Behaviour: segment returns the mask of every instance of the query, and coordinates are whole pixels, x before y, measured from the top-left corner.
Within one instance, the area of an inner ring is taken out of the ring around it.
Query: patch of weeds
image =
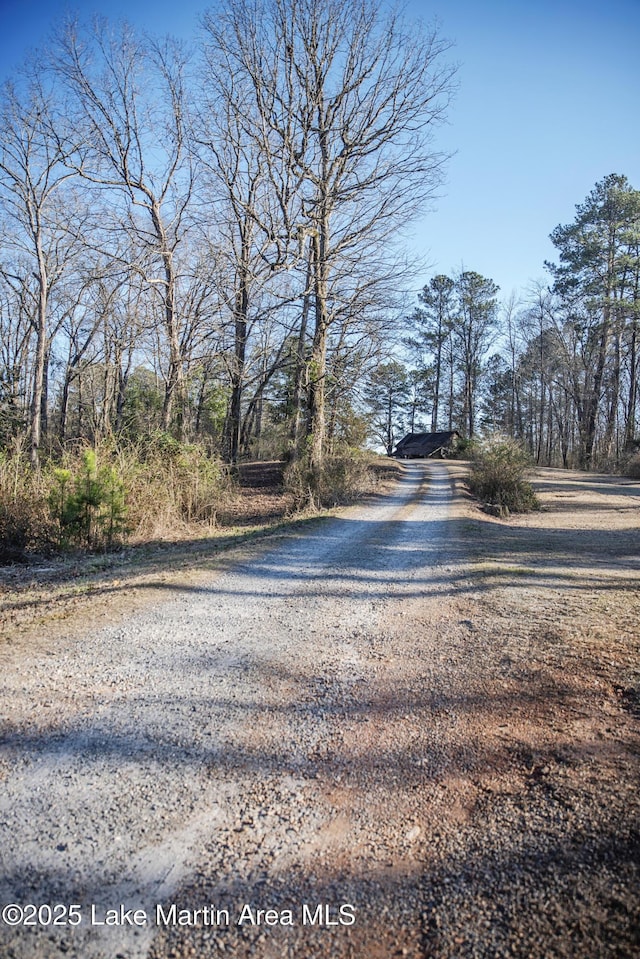
[[[306,456],[292,463],[284,470],[284,488],[293,495],[294,507],[297,511],[342,505],[353,502],[360,496],[374,488],[377,480],[374,471],[375,458],[359,450],[346,450],[340,453],[326,456],[320,472],[313,472]]]
[[[508,516],[510,512],[521,513],[539,509],[539,503],[530,482],[526,479],[530,466],[530,458],[525,449],[517,442],[507,437],[493,436],[477,446],[474,450],[469,481],[469,486],[473,494],[483,503],[489,506],[496,515]]]

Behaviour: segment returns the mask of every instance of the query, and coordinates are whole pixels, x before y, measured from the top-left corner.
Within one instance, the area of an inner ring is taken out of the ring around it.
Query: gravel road
[[[0,926],[0,954],[7,959],[163,959],[217,956],[312,959],[407,957],[622,957],[640,955],[638,931],[637,718],[616,703],[597,718],[608,753],[578,762],[555,744],[544,750],[525,731],[538,706],[508,628],[494,632],[466,554],[473,528],[455,513],[452,477],[445,464],[409,463],[395,492],[330,519],[314,519],[202,583],[172,589],[165,600],[116,625],[87,624],[86,634],[27,652],[18,646],[3,650],[3,719],[0,903],[60,905],[54,926],[45,907],[36,926]],[[536,729],[560,728],[575,704],[572,691],[555,695]]]

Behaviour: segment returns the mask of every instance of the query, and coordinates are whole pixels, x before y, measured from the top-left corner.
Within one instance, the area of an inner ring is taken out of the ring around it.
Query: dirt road
[[[456,465],[410,463],[395,493],[328,520],[312,519],[276,543],[208,578],[172,589],[165,601],[112,624],[87,623],[86,633],[27,648],[22,641],[3,649],[3,742],[0,811],[1,903],[19,905],[0,922],[0,953],[8,959],[210,957],[450,957],[628,957],[639,955],[638,641],[638,483],[594,490],[593,478],[566,485],[566,474],[540,474],[545,513],[506,523],[482,515],[462,496]],[[61,907],[33,915],[27,904]],[[37,925],[7,925],[33,917]]]

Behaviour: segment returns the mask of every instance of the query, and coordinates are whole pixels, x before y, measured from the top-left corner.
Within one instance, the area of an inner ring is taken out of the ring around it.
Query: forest
[[[49,522],[92,539],[84,509],[106,503],[102,536],[115,536],[133,487],[166,493],[166,464],[192,484],[180,507],[187,520],[211,514],[209,487],[242,459],[283,459],[303,465],[309,485],[317,484],[329,460],[365,447],[392,450],[405,431],[456,429],[469,441],[497,431],[523,442],[536,464],[591,469],[624,470],[638,450],[640,194],[621,174],[606,175],[576,207],[575,221],[549,228],[558,258],[547,265],[548,283],[502,300],[493,280],[468,269],[433,276],[415,298],[415,271],[403,228],[428,208],[441,189],[448,159],[436,140],[457,85],[447,41],[368,1],[236,0],[204,13],[192,45],[139,33],[125,23],[64,21],[45,49],[25,60],[20,73],[4,83],[0,99],[0,491],[4,537],[25,542]]]

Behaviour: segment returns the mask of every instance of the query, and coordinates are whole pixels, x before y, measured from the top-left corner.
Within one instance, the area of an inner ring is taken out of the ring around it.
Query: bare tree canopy
[[[147,35],[124,23],[63,21],[45,51],[25,63],[0,94],[0,445],[27,448],[33,470],[77,444],[164,435],[168,442],[195,442],[232,464],[253,453],[298,459],[317,478],[327,455],[345,445],[383,439],[387,450],[403,427],[457,430],[469,438],[497,428],[525,442],[537,462],[588,467],[624,464],[638,447],[640,239],[640,193],[620,174],[605,176],[576,208],[575,220],[551,232],[559,260],[547,265],[551,280],[500,305],[495,283],[472,268],[433,275],[415,301],[405,227],[438,198],[448,158],[436,139],[456,86],[447,42],[434,27],[417,25],[395,6],[364,0],[223,0],[204,13],[192,46]]]
[[[311,460],[314,470],[321,467],[325,430],[326,361],[329,330],[344,305],[336,294],[339,280],[347,273],[352,277],[376,274],[392,236],[432,198],[441,183],[445,155],[433,148],[433,128],[444,116],[452,89],[453,69],[441,61],[447,47],[434,30],[422,35],[411,29],[396,12],[387,13],[366,0],[289,3],[284,0],[232,3],[207,14],[204,19],[210,59],[223,96],[232,104],[235,115],[244,117],[244,132],[258,143],[271,184],[280,201],[282,219],[278,233],[284,245],[297,239],[299,258],[308,242],[314,325],[308,372]]]

